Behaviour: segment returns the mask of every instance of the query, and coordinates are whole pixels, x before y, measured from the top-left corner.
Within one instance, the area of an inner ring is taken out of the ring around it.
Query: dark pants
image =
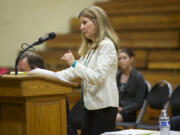
[[[82,101],[78,100],[71,110],[70,112],[70,116],[72,121],[72,123],[76,129],[83,129],[81,128],[82,122],[82,114],[83,116],[82,111],[82,107],[81,102]]]
[[[81,135],[100,135],[102,133],[109,131],[113,131],[115,128],[115,123],[117,112],[117,108],[113,107],[109,107],[107,108],[96,110],[88,110],[84,108],[83,110],[83,114],[82,129]]]
[[[67,120],[67,135],[77,135],[77,133],[76,129],[73,124],[71,118],[69,111],[69,105],[67,97],[66,99],[66,106]]]

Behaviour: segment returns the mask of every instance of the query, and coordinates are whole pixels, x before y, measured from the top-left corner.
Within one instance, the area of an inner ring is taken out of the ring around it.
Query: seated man
[[[23,53],[20,58],[19,60],[18,67],[18,71],[23,71],[28,72],[36,68],[40,68],[44,69],[45,68],[44,63],[42,59],[38,54],[28,51],[28,52]]]
[[[24,53],[23,53],[19,60],[18,65],[18,71],[28,72],[36,68],[40,68],[44,69],[45,68],[44,63],[41,57],[37,54],[33,52],[29,51],[28,51]],[[74,127],[73,129],[73,125],[72,127],[70,116],[69,113],[69,109],[68,100],[66,99],[67,119],[67,131],[68,135],[77,135],[77,133]]]

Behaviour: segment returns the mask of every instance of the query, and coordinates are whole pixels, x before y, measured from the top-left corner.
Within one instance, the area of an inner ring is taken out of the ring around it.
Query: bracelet
[[[76,62],[78,61],[74,61],[72,64],[73,69],[76,65],[78,63]]]

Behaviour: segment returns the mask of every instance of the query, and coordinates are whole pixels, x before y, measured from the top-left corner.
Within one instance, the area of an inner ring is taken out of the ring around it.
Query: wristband
[[[74,61],[72,64],[73,69],[76,65],[78,63],[76,62],[78,61]]]

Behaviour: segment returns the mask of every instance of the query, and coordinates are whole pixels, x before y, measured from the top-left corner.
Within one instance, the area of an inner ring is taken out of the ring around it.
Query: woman
[[[80,48],[78,52],[81,56],[80,60],[75,60],[75,59],[71,51],[69,51],[60,58],[72,67],[65,70],[58,72],[57,73],[64,77],[64,78],[68,80],[72,80],[78,77],[82,78],[81,97],[83,112],[82,135],[98,135],[104,132],[113,130],[115,126],[115,122],[117,111],[118,103],[119,101],[118,96],[118,92],[116,82],[116,75],[118,68],[118,58],[117,54],[118,46],[118,38],[114,31],[106,14],[100,7],[92,6],[81,11],[79,15],[80,23],[80,27],[82,34],[82,43]]]
[[[142,105],[144,98],[146,90],[145,80],[144,79],[141,73],[136,70],[133,66],[134,58],[135,55],[134,54],[130,49],[124,48],[119,50],[119,70],[116,77],[118,89],[119,91],[119,103],[118,112],[117,116],[116,121],[120,122],[125,121],[134,122],[136,119],[136,114],[138,110]]]

